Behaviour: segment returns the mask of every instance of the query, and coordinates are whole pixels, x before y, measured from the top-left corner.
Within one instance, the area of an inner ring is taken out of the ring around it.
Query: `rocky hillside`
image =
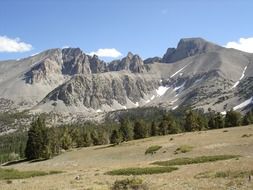
[[[168,48],[163,57],[159,57],[149,58],[143,61],[139,55],[135,55],[130,52],[120,60],[115,60],[109,63],[100,60],[96,55],[92,56],[87,55],[78,48],[56,49],[52,49],[24,59],[18,60],[0,61],[0,95],[1,111],[28,109],[33,112],[81,113],[86,114],[97,113],[143,106],[160,106],[169,109],[175,109],[180,106],[191,106],[207,110],[209,107],[222,112],[232,108],[239,110],[249,109],[252,105],[252,100],[253,54],[247,53],[232,49],[228,49],[212,43],[200,38],[189,38],[180,40],[176,48]]]

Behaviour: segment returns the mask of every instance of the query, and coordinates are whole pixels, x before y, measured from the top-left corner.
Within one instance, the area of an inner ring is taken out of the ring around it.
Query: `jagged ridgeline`
[[[201,38],[188,38],[180,40],[176,48],[168,48],[163,57],[149,58],[143,61],[140,56],[129,52],[126,57],[107,63],[99,59],[96,55],[92,56],[88,55],[78,48],[51,49],[30,57],[18,60],[0,61],[0,95],[1,111],[27,110],[31,113],[56,113],[60,115],[67,114],[80,114],[89,118],[100,118],[102,114],[112,111],[143,107],[161,107],[170,110],[174,110],[180,107],[188,106],[206,111],[210,108],[222,112],[232,109],[245,112],[252,108],[252,97],[251,82],[253,74],[253,54],[247,53],[233,49],[228,49],[207,41]]]

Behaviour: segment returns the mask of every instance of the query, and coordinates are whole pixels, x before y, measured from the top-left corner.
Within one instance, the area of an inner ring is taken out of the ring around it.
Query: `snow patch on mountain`
[[[184,67],[180,69],[170,76],[170,78],[174,77],[176,75],[186,68],[188,65],[185,65]]]
[[[171,101],[170,102],[171,105],[178,101],[178,99],[175,99]]]
[[[173,107],[172,110],[174,110],[178,108],[178,105],[177,105]]]
[[[245,107],[248,105],[253,103],[253,97],[250,98],[238,105],[234,107],[233,106],[233,110],[237,110]]]
[[[156,88],[156,92],[158,96],[161,96],[165,94],[170,87],[164,86],[159,86],[157,90]],[[152,97],[151,96],[151,98],[152,98]]]
[[[135,105],[137,107],[139,107],[139,102],[136,102]]]
[[[173,90],[173,91],[177,91],[182,88],[184,87],[185,83],[185,82],[179,86],[176,86]]]
[[[233,85],[231,89],[235,88],[240,82],[244,77],[245,76],[245,72],[247,68],[247,66],[245,66],[243,70],[242,74],[238,81]]]

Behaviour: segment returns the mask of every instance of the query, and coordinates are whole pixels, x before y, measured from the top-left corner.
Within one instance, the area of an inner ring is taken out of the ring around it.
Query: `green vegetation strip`
[[[173,167],[148,167],[144,168],[129,168],[114,170],[108,172],[105,174],[112,175],[140,175],[153,174],[168,173],[178,169],[179,168]]]
[[[42,176],[54,174],[63,173],[60,171],[51,171],[47,172],[41,171],[19,171],[15,169],[4,169],[0,168],[0,180],[17,179],[21,179],[33,177],[38,176]]]
[[[226,160],[235,158],[239,158],[241,156],[237,155],[217,155],[213,156],[203,156],[191,158],[188,157],[178,158],[166,161],[158,161],[151,164],[153,164],[163,166],[183,165],[194,164],[201,163],[212,162],[222,160]]]
[[[162,146],[154,145],[156,146],[152,146],[148,148],[145,152],[145,154],[152,154],[157,153],[155,152],[162,148]]]

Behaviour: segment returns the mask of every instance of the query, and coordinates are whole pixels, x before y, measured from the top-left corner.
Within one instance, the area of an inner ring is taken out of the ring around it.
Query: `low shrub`
[[[153,154],[157,152],[158,150],[162,148],[162,146],[154,145],[156,146],[152,146],[148,148],[145,152],[145,154]]]
[[[242,138],[249,137],[253,136],[253,134],[244,134],[243,133]]]
[[[148,190],[148,188],[146,184],[144,184],[142,179],[137,178],[127,179],[129,178],[121,180],[116,180],[113,185],[111,189],[114,190]]]
[[[181,153],[185,153],[190,152],[193,148],[193,146],[185,145],[183,145],[181,146],[175,150],[175,154]]]

